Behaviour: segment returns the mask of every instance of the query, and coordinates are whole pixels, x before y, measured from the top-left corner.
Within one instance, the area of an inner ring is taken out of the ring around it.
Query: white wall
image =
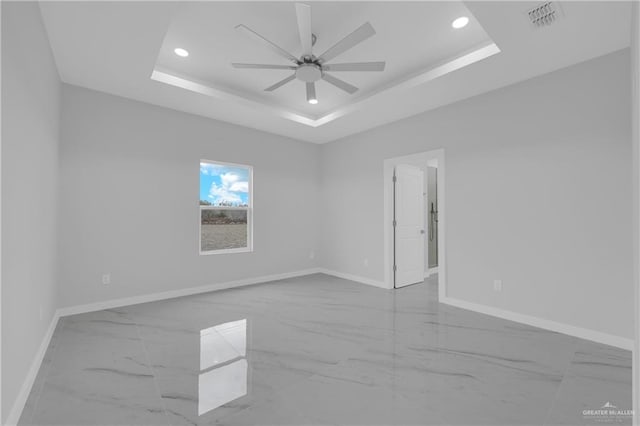
[[[58,151],[60,82],[41,19],[38,3],[29,2],[2,2],[2,247],[2,424],[6,420],[52,319],[56,306],[56,224],[58,185]]]
[[[455,298],[624,337],[633,336],[633,302],[630,202],[631,176],[629,50],[624,50],[493,92],[322,146],[323,231],[321,235],[322,267],[378,281],[383,280],[383,159],[445,147],[446,163],[446,219],[448,296]],[[492,289],[494,278],[503,279],[503,292],[495,293]],[[369,258],[369,267],[364,266],[362,258]]]
[[[307,269],[317,266],[317,259],[309,259],[310,251],[317,251],[319,162],[319,146],[67,85],[63,85],[60,162],[61,168],[60,273],[60,307],[70,306]],[[246,164],[254,166],[254,252],[218,255],[199,255],[199,159]],[[101,277],[104,272],[111,272],[111,286],[101,285]]]
[[[632,6],[631,56],[632,98],[632,137],[633,155],[632,159],[633,165],[633,217],[633,231],[632,235],[633,243],[634,284],[635,288],[635,344],[633,364],[633,400],[635,416],[634,425],[640,425],[640,269],[640,147],[640,3],[634,2]]]

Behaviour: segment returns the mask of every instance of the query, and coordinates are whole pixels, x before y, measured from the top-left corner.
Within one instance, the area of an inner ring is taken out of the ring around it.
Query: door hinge
[[[394,175],[392,179],[394,183],[398,180],[397,179],[395,175]]]
[[[397,270],[397,265],[393,265],[393,271],[396,272]]]
[[[392,224],[393,222],[393,227],[396,227],[397,225],[397,224],[396,220],[393,220]]]

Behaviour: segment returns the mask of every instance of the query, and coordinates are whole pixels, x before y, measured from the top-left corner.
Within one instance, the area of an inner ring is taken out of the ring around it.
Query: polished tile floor
[[[604,423],[631,424],[622,411],[631,409],[631,354],[626,351],[439,304],[435,280],[391,292],[320,274],[253,286],[67,317],[60,321],[21,418],[20,425],[344,425],[568,425]],[[605,405],[606,417],[584,410],[600,410]]]

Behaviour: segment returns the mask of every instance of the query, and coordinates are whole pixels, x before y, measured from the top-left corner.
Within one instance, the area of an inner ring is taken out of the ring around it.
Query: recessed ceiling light
[[[312,99],[314,98],[310,99],[307,101],[311,104],[318,104],[318,100],[316,99]]]
[[[189,52],[186,50],[182,48],[178,48],[174,49],[174,51],[175,54],[181,57],[185,57],[189,56]]]
[[[453,28],[458,29],[465,27],[468,23],[469,22],[469,18],[465,16],[463,16],[454,20],[451,25],[452,25]]]

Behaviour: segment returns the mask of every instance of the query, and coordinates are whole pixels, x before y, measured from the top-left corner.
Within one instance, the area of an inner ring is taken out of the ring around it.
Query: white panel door
[[[424,178],[423,171],[418,167],[407,165],[397,165],[394,172],[395,179],[394,186],[394,238],[395,284],[396,288],[420,282],[424,279],[425,263],[424,197]]]

